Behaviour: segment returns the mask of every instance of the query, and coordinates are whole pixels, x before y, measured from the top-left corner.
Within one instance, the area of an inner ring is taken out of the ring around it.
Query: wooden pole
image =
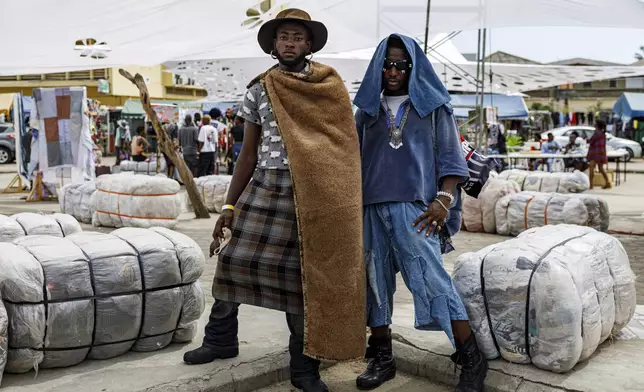
[[[143,78],[139,73],[133,76],[124,69],[119,69],[119,73],[135,85],[139,89],[141,101],[144,109],[151,122],[157,137],[157,141],[158,149],[165,153],[174,165],[178,169],[180,177],[185,187],[194,210],[197,219],[208,219],[210,215],[200,195],[191,172],[182,158],[177,154],[172,142],[161,125],[157,116],[151,104],[147,87]]]

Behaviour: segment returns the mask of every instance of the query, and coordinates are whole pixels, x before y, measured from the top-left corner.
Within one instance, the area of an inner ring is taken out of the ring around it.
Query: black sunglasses
[[[388,70],[394,67],[401,72],[406,71],[412,68],[412,64],[407,60],[396,61],[392,61],[386,58],[385,58],[383,66],[383,70]]]

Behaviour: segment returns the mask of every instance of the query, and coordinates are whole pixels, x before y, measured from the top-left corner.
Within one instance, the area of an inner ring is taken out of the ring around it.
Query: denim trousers
[[[433,235],[428,237],[424,233],[417,233],[417,227],[411,226],[415,219],[424,213],[427,208],[423,202],[398,202],[368,205],[364,207],[364,233],[365,255],[368,277],[367,308],[368,327],[377,327],[392,324],[393,300],[396,289],[396,275],[399,271],[413,298],[415,319],[414,326],[420,330],[443,330],[454,344],[454,340],[451,325],[451,320],[468,320],[468,316],[462,300],[457,293],[450,276],[443,267],[439,239]]]
[[[203,346],[216,350],[218,349],[239,348],[238,335],[238,311],[240,304],[226,301],[215,300],[210,313],[209,320],[205,328],[205,333]],[[290,333],[289,346],[291,381],[301,381],[307,379],[320,379],[319,371],[320,361],[314,359],[304,355],[304,316],[286,313],[286,320]]]

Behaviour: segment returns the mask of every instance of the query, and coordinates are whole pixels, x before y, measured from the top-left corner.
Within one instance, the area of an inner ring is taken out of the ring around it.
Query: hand
[[[223,229],[226,228],[231,230],[232,226],[233,218],[234,214],[232,210],[226,209],[220,215],[216,223],[215,227],[213,231],[212,236],[214,240],[224,239],[224,233]]]
[[[220,246],[220,240],[223,240],[225,237],[223,229],[226,228],[229,230],[231,230],[233,218],[234,215],[232,210],[223,210],[217,221],[214,229],[212,234],[213,240],[210,246],[210,257],[214,256],[215,250]]]
[[[426,229],[426,236],[430,236],[433,229],[435,228],[435,236],[440,231],[447,217],[447,212],[436,200],[429,205],[428,209],[413,222],[413,226],[416,227],[420,224],[417,231],[420,233]],[[447,198],[439,197],[445,206],[449,206],[449,200],[444,200]]]

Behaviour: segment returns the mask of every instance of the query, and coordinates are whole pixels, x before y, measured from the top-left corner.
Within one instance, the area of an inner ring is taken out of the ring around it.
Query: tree
[[[644,60],[644,45],[642,46],[640,46],[639,51],[634,54],[634,57],[638,60]]]
[[[181,179],[185,187],[194,210],[197,219],[208,219],[210,215],[200,195],[191,172],[183,159],[177,153],[173,143],[170,139],[161,125],[155,111],[152,107],[147,87],[143,78],[139,73],[133,76],[124,69],[119,69],[119,73],[134,84],[139,89],[141,102],[157,136],[159,148],[171,161],[178,170]]]

